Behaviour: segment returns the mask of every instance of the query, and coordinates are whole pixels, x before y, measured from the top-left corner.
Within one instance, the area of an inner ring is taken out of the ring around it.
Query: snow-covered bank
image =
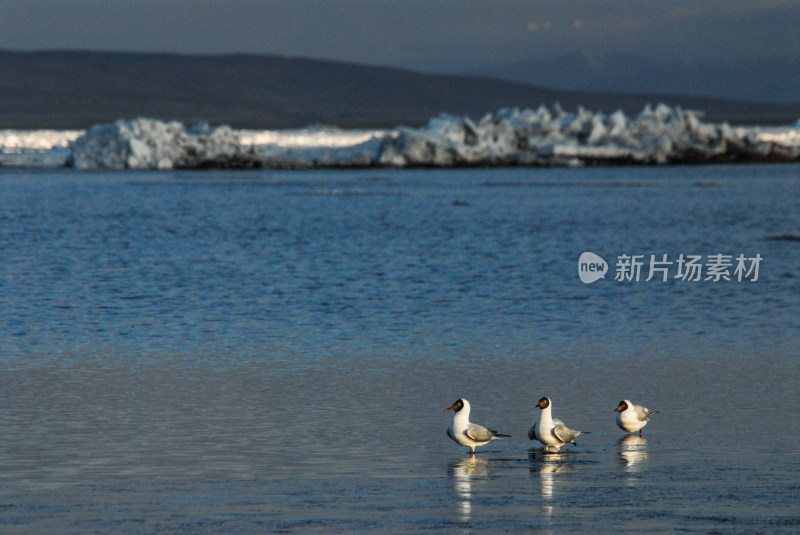
[[[52,168],[63,167],[69,159],[70,155],[69,144],[86,133],[81,130],[11,130],[0,130],[0,167],[19,167]]]
[[[525,165],[529,166],[627,164],[656,165],[678,163],[750,162],[781,162],[800,161],[800,123],[782,128],[742,127],[703,122],[699,113],[661,105],[646,108],[634,118],[619,111],[607,115],[582,109],[570,113],[557,106],[535,109],[504,109],[477,120],[442,114],[421,128],[398,127],[390,130],[343,130],[335,127],[315,126],[303,129],[271,131],[238,130],[201,124],[189,127],[181,123],[139,118],[95,126],[87,131],[58,134],[48,131],[27,132],[0,131],[0,166],[69,166],[81,169],[253,168],[378,167]]]
[[[205,123],[188,128],[177,122],[166,123],[149,119],[137,119],[130,121],[121,120],[110,124],[92,127],[87,133],[70,144],[72,158],[65,164],[81,169],[105,168],[111,169],[234,168],[306,168],[337,165],[364,166],[373,165],[387,131],[349,131],[331,127],[316,126],[297,130],[272,131],[234,130],[227,126],[211,127]]]

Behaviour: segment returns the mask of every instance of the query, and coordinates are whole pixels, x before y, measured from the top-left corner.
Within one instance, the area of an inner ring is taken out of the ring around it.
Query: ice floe
[[[345,130],[327,125],[288,130],[235,130],[227,126],[192,125],[141,118],[94,126],[86,131],[0,131],[0,166],[68,166],[83,169],[271,168],[361,167],[558,166],[740,162],[800,162],[800,123],[784,127],[735,127],[725,124],[703,122],[701,113],[661,104],[646,107],[634,117],[619,111],[608,114],[586,110],[565,111],[558,105],[533,109],[506,108],[478,119],[442,114],[419,128],[399,126],[389,130]]]
[[[83,136],[70,143],[71,155],[69,165],[81,169],[103,168],[108,169],[157,169],[223,167],[238,158],[242,145],[239,134],[227,126],[211,127],[203,122],[188,129],[181,122],[165,122],[142,118],[134,120],[120,120],[110,124],[94,126]]]
[[[379,163],[396,166],[421,165],[557,165],[698,163],[732,161],[794,161],[800,159],[800,143],[786,135],[763,137],[760,128],[733,128],[726,124],[704,123],[697,112],[660,105],[654,108],[648,106],[633,119],[618,111],[611,114],[593,113],[581,108],[576,113],[566,112],[557,106],[552,109],[543,106],[535,110],[505,109],[484,117],[479,121],[452,116],[440,116],[421,129],[403,129],[384,146],[379,158]]]

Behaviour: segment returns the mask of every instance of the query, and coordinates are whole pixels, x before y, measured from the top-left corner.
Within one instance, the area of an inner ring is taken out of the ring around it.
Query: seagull
[[[502,434],[477,424],[469,422],[470,406],[469,402],[462,398],[457,400],[454,404],[444,411],[447,412],[452,410],[455,411],[452,421],[447,431],[447,436],[459,444],[469,448],[470,456],[474,455],[475,447],[484,445],[498,438],[510,437],[510,435]]]
[[[618,407],[612,411],[616,413],[616,422],[619,428],[629,433],[639,432],[639,436],[642,437],[642,429],[648,422],[650,416],[657,413],[659,411],[651,411],[643,406],[634,404],[628,400],[623,400],[619,402]]]
[[[562,446],[570,443],[576,445],[575,440],[578,436],[586,432],[569,429],[560,419],[552,418],[551,409],[551,400],[547,397],[542,397],[536,406],[541,410],[538,421],[532,426],[528,432],[528,436],[530,440],[536,440],[542,443],[545,447],[545,452],[558,452]]]

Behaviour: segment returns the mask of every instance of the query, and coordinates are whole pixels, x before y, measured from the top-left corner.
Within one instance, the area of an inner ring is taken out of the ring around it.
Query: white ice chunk
[[[618,110],[608,115],[580,108],[575,112],[567,112],[557,104],[549,108],[543,105],[535,109],[505,108],[476,120],[445,114],[433,118],[422,128],[397,127],[391,130],[348,130],[318,125],[293,130],[234,130],[226,126],[212,127],[203,123],[188,128],[181,123],[146,119],[122,120],[83,131],[0,131],[0,166],[58,166],[70,164],[77,168],[158,169],[213,167],[238,167],[305,168],[318,167],[518,165],[568,165],[616,163],[653,164],[752,161],[800,161],[800,123],[784,127],[740,127],[704,122],[701,113],[665,105],[647,106],[633,118]]]

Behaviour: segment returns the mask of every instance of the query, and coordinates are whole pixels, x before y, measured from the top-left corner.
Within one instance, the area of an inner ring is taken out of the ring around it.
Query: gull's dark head
[[[462,410],[464,408],[466,400],[462,399],[458,399],[458,400],[445,410],[445,412],[452,411],[458,412]]]

